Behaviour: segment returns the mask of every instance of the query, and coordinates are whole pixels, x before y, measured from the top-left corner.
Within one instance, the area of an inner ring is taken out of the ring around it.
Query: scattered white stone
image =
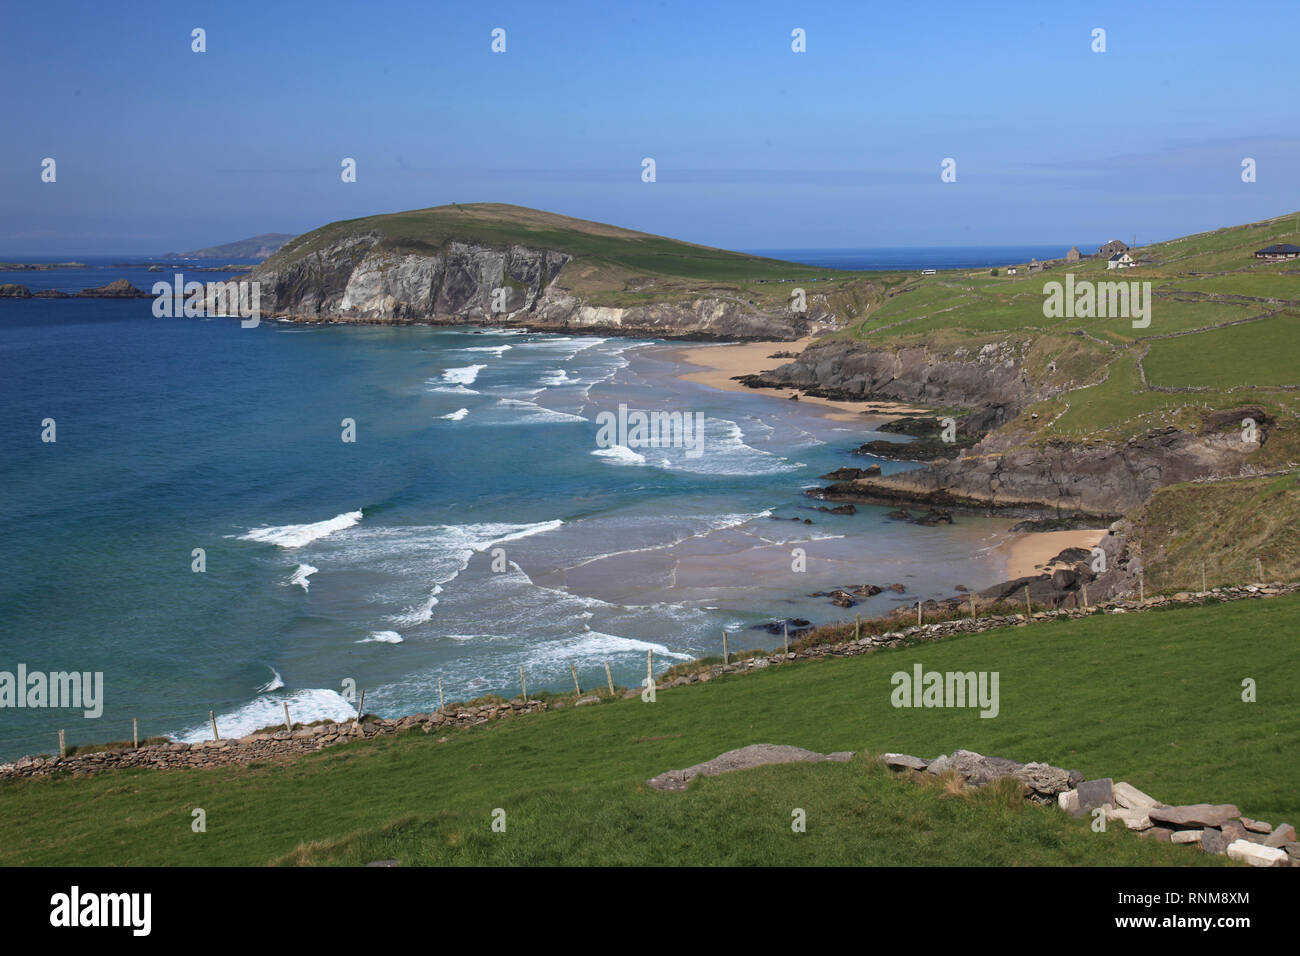
[[[1289,857],[1284,850],[1268,847],[1245,840],[1239,839],[1230,844],[1227,849],[1227,854],[1230,859],[1245,862],[1253,866],[1268,867],[1278,865],[1284,865]]]
[[[1119,808],[1113,807],[1108,804],[1106,812],[1107,821],[1122,820],[1128,829],[1139,831],[1148,829],[1154,825],[1145,810]]]
[[[1200,844],[1202,840],[1203,830],[1182,830],[1171,833],[1171,843],[1178,844]]]
[[[1127,809],[1149,809],[1162,806],[1158,801],[1126,782],[1121,782],[1113,785],[1112,793],[1116,803],[1119,807]]]
[[[1058,794],[1058,804],[1061,809],[1069,813],[1076,813],[1080,807],[1077,789],[1071,789]]]

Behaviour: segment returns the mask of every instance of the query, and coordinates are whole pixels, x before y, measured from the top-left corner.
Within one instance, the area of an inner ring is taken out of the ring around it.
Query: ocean
[[[801,493],[834,468],[873,462],[849,450],[879,435],[867,423],[845,422],[768,394],[723,392],[683,380],[669,344],[650,340],[430,327],[310,326],[266,320],[249,330],[233,319],[154,318],[151,300],[0,300],[0,497],[0,670],[103,672],[103,716],[53,709],[0,709],[0,758],[55,750],[60,727],[74,744],[130,738],[133,716],[145,735],[206,740],[211,710],[224,737],[281,722],[285,701],[295,722],[351,716],[348,688],[365,689],[366,710],[388,716],[436,709],[439,679],[448,702],[491,693],[515,696],[523,666],[530,690],[572,690],[571,664],[585,689],[603,685],[606,661],[619,684],[635,685],[653,649],[656,672],[689,658],[720,653],[724,628],[732,650],[780,645],[762,626],[788,616],[823,623],[1001,580],[1004,563],[989,552],[1006,538],[1009,521],[960,516],[952,526],[921,527],[886,519],[885,509],[862,507],[854,517],[825,514]],[[619,408],[702,415],[704,450],[597,447],[597,416]],[[0,272],[0,281],[71,291],[125,277],[144,290],[164,276],[103,261],[80,271]],[[811,592],[894,581],[905,585],[844,612]],[[44,420],[55,420],[56,442],[41,441]],[[794,571],[796,548],[806,553],[806,571]],[[885,473],[915,466],[885,461]]]

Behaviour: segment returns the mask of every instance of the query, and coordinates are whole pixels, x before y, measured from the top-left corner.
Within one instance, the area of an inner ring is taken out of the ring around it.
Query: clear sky
[[[0,139],[0,254],[159,253],[221,243],[268,231],[300,233],[332,220],[451,202],[507,201],[732,249],[1098,242],[1114,237],[1149,241],[1300,210],[1300,4],[1287,0],[1258,5],[1152,0],[1126,3],[722,2],[335,2],[5,2],[0,37],[4,135]],[[357,182],[340,181],[343,157],[357,160]],[[206,29],[207,53],[191,52],[193,28]],[[55,158],[57,182],[41,182],[41,161]],[[939,179],[944,158],[956,159],[956,183]],[[1244,157],[1256,159],[1257,181],[1241,182]],[[641,181],[644,157],[656,160],[657,182]],[[791,51],[793,29],[806,30],[806,53]],[[506,53],[493,53],[491,31],[506,30]],[[1093,28],[1105,29],[1106,52],[1093,53]]]

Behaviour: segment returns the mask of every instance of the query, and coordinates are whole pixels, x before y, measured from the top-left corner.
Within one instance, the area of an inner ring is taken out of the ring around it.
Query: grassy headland
[[[833,297],[838,310],[856,314],[883,297],[885,290],[902,281],[902,275],[852,272],[815,267],[694,244],[614,226],[508,204],[476,203],[450,205],[334,222],[292,240],[266,261],[267,268],[282,269],[351,235],[379,235],[377,250],[428,256],[445,250],[452,242],[471,243],[501,250],[516,245],[562,252],[574,257],[561,271],[556,285],[594,305],[622,306],[679,301],[701,296],[729,297],[769,307],[786,305],[794,284]]]

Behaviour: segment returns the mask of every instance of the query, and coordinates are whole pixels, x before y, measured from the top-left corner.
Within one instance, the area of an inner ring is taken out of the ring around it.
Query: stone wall
[[[459,708],[392,719],[374,718],[361,722],[325,723],[296,730],[195,743],[175,742],[73,755],[65,758],[50,756],[24,757],[12,763],[0,765],[0,777],[42,776],[58,773],[86,773],[140,767],[159,770],[217,767],[289,759],[352,740],[372,739],[416,727],[427,733],[439,729],[470,726],[501,718],[544,711],[549,706],[544,701],[531,700]]]
[[[1023,786],[1026,801],[1041,804],[1052,803],[1076,817],[1091,817],[1093,828],[1108,829],[1112,824],[1162,842],[1186,845],[1254,866],[1277,867],[1300,867],[1300,846],[1294,826],[1285,822],[1277,826],[1241,815],[1239,808],[1232,804],[1196,804],[1172,806],[1161,803],[1126,782],[1115,783],[1111,778],[1087,780],[1078,772],[1040,763],[1021,763],[1004,758],[984,756],[973,751],[961,750],[928,761],[908,754],[885,754],[880,758],[889,768],[903,773],[956,776],[964,786],[980,787],[1005,777],[1017,778]]]
[[[295,730],[197,743],[168,743],[67,756],[29,756],[0,766],[0,778],[44,776],[57,773],[86,773],[140,767],[159,770],[214,767],[289,759],[352,740],[367,740],[419,727],[425,732],[469,726],[540,712],[601,703],[601,696],[589,694],[575,700],[518,700],[472,706],[452,705],[443,710],[391,719],[373,718],[359,724],[354,722],[327,723]],[[656,691],[707,682],[725,675],[740,675],[789,662],[855,656],[914,643],[940,640],[950,635],[1073,619],[1097,613],[1120,614],[1173,606],[1263,598],[1300,592],[1300,583],[1214,588],[1207,592],[1100,603],[1087,608],[1065,608],[1026,614],[994,615],[911,626],[846,642],[769,653],[656,680]],[[625,697],[635,697],[643,693],[639,687],[626,690]]]

